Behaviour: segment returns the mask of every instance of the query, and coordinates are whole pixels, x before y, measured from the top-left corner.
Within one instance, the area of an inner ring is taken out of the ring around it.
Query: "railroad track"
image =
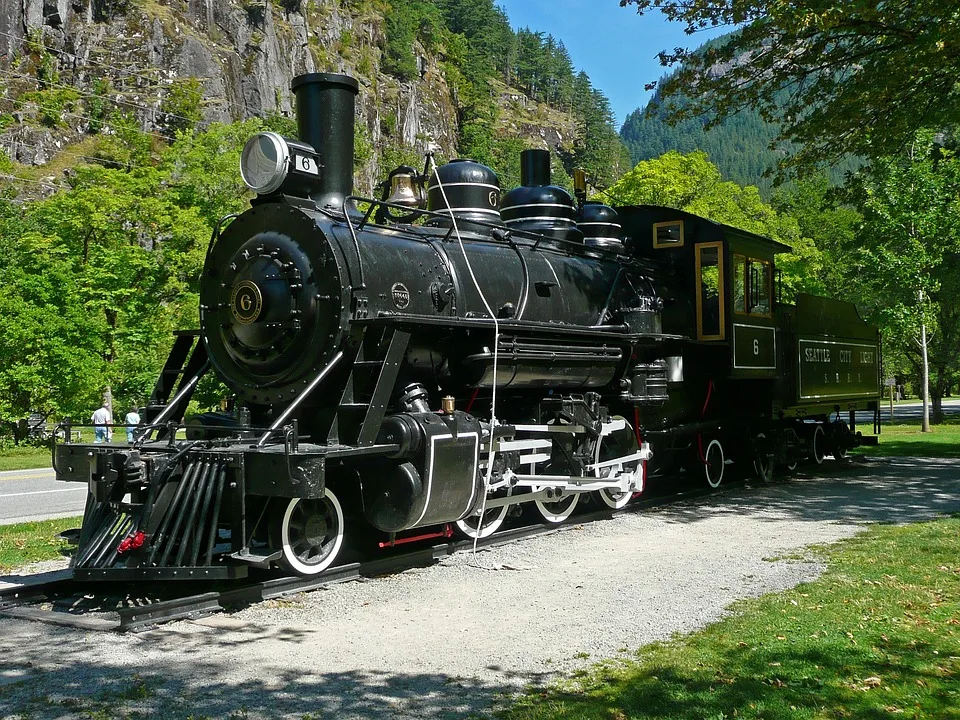
[[[376,577],[431,565],[446,556],[473,549],[474,541],[458,539],[370,560],[333,567],[317,577],[271,576],[260,580],[235,582],[195,592],[196,587],[174,587],[191,592],[169,596],[169,583],[143,583],[141,592],[132,593],[128,584],[101,582],[80,582],[69,577],[69,571],[57,571],[48,581],[0,589],[0,615],[92,631],[139,632],[173,620],[192,619],[296,593],[307,592],[338,583]],[[610,518],[619,513],[636,512],[709,495],[721,495],[744,486],[743,482],[737,481],[719,490],[699,488],[638,499],[617,513],[606,508],[578,515],[564,525],[528,525],[499,531],[492,536],[477,542],[478,550],[510,544],[538,536],[566,531],[584,523]]]

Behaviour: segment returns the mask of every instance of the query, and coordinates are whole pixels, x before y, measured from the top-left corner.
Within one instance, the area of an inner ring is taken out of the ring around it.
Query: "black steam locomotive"
[[[256,196],[247,212],[224,219],[211,240],[201,281],[201,330],[179,334],[145,413],[145,423],[133,445],[67,443],[55,447],[55,470],[61,480],[89,483],[87,504],[73,571],[84,579],[184,579],[241,577],[249,566],[281,565],[299,574],[317,574],[336,562],[347,532],[389,545],[452,534],[486,537],[522,507],[555,524],[568,518],[583,500],[619,509],[642,491],[649,475],[687,469],[717,487],[731,462],[769,479],[774,467],[844,452],[865,439],[856,431],[854,411],[879,407],[878,337],[849,304],[805,295],[789,306],[775,297],[775,254],[789,249],[764,238],[665,207],[611,207],[585,200],[585,184],[578,175],[576,198],[550,182],[550,155],[541,149],[523,152],[522,186],[503,194],[491,169],[466,159],[423,170],[396,168],[378,200],[352,196],[355,79],[342,75],[308,74],[294,79],[299,140],[264,132],[249,140],[242,154],[241,174]],[[213,372],[233,392],[233,406],[182,421],[188,400],[204,373]]]

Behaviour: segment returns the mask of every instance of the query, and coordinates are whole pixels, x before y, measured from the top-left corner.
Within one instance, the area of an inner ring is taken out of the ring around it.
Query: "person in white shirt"
[[[105,401],[102,406],[95,411],[91,416],[91,420],[94,426],[95,443],[101,443],[110,440],[111,434],[109,426],[110,420],[110,416],[109,403]]]
[[[141,420],[137,407],[134,405],[126,415],[125,420],[127,439],[127,443],[133,443],[136,429]]]

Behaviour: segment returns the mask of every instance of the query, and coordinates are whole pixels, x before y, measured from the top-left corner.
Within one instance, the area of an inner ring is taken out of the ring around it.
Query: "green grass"
[[[931,432],[925,434],[921,430],[921,424],[919,420],[896,424],[886,424],[885,416],[881,415],[884,419],[878,447],[866,446],[851,451],[866,456],[903,456],[949,458],[960,457],[960,417],[953,415],[947,416],[943,424],[931,425]]]
[[[40,448],[29,446],[17,446],[0,450],[0,471],[40,468],[51,468],[51,450],[47,448]]]
[[[533,691],[497,715],[505,720],[678,718],[795,720],[837,718],[932,718],[950,720],[960,716],[960,516],[909,526],[877,526],[826,551],[830,567],[820,579],[789,591],[735,604],[735,615],[694,634],[641,648],[632,658],[601,663],[569,680],[545,690]]]
[[[69,547],[68,543],[55,537],[62,531],[80,526],[81,517],[57,519],[0,526],[0,573],[4,573],[30,563],[60,558]]]

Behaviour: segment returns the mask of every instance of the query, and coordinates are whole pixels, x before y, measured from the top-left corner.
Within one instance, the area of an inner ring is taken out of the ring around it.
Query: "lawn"
[[[960,516],[908,526],[875,526],[856,538],[816,551],[828,560],[828,570],[820,579],[789,591],[735,604],[733,616],[696,633],[645,647],[622,659],[603,663],[547,690],[535,690],[498,715],[505,720],[685,718],[731,718],[799,720],[829,718],[960,718]]]
[[[80,527],[81,517],[65,518],[0,526],[0,573],[7,573],[14,569],[30,563],[63,557],[70,546],[66,541],[58,539],[57,535],[65,530]]]
[[[6,448],[0,450],[0,471],[40,468],[51,468],[51,448],[41,448],[22,445]]]
[[[921,424],[919,420],[887,425],[884,421],[879,439],[879,445],[875,447],[865,446],[852,451],[867,456],[895,456],[938,457],[943,458],[960,457],[960,416],[948,415],[943,424],[931,425],[931,432],[925,434],[921,430]]]

